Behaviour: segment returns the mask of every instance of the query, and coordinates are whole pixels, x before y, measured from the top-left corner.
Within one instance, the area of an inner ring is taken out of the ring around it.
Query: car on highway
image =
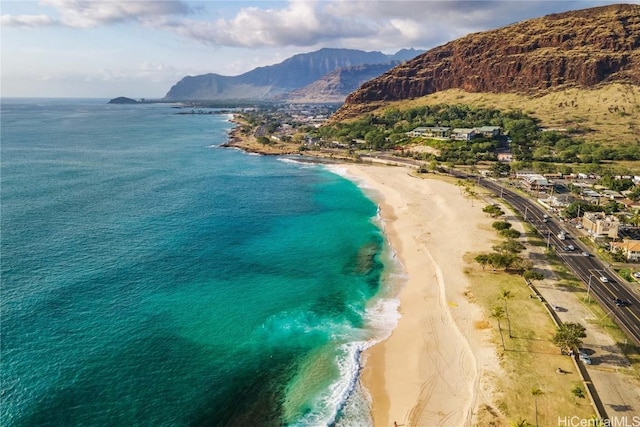
[[[607,277],[603,276],[600,276],[599,279],[602,283],[607,283],[609,281]]]
[[[591,256],[590,255],[588,252],[584,251],[582,253],[583,256],[587,257]]]
[[[638,278],[640,278],[640,272],[635,272],[634,274],[633,272],[633,277]]]
[[[613,301],[616,306],[621,307],[625,307],[629,305],[630,305],[629,302],[621,300],[620,298],[614,298]]]

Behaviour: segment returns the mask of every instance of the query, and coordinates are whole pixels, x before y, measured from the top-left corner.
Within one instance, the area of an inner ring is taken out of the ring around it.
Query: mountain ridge
[[[310,85],[327,74],[341,68],[371,64],[389,63],[391,68],[392,61],[399,61],[408,59],[423,51],[408,49],[402,49],[392,56],[376,51],[364,51],[352,49],[323,48],[317,51],[295,55],[277,64],[257,68],[237,76],[225,76],[213,73],[195,76],[186,76],[174,85],[162,99],[166,101],[194,100],[254,99],[259,100],[268,100],[284,96],[288,92]],[[343,94],[342,101],[346,96],[348,92]]]
[[[468,92],[539,94],[568,87],[593,87],[601,83],[622,82],[640,85],[640,5],[616,4],[549,15],[520,22],[497,29],[468,35],[430,50],[365,83],[346,98],[345,103],[331,119],[335,121],[343,120],[374,109],[387,102],[417,98],[449,89],[461,89]]]

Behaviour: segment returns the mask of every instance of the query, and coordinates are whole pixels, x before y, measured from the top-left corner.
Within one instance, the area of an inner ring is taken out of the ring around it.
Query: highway
[[[640,346],[640,302],[638,296],[620,282],[620,278],[606,265],[593,255],[585,256],[581,252],[589,253],[589,249],[580,241],[571,237],[571,233],[565,224],[554,218],[540,205],[533,200],[517,193],[487,178],[469,177],[475,179],[479,185],[492,191],[497,196],[502,198],[521,214],[526,221],[532,224],[549,245],[555,247],[557,255],[572,269],[576,276],[583,281],[590,297],[596,300],[621,328],[636,344]],[[614,297],[630,303],[624,306],[619,306],[614,303]],[[558,238],[559,231],[565,231],[567,235],[566,241]],[[572,251],[563,250],[568,245],[573,245],[576,249]],[[454,173],[454,177],[467,178],[464,174]],[[607,278],[607,282],[602,282],[601,277]],[[550,216],[545,222],[545,215]]]

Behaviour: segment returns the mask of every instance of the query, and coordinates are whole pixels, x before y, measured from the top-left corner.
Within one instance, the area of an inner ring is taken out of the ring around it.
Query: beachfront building
[[[585,212],[585,213],[582,219],[582,224],[585,230],[594,238],[608,237],[614,239],[618,237],[620,222],[617,217],[600,212]]]
[[[409,136],[416,137],[421,137],[435,139],[449,139],[449,132],[451,128],[447,127],[418,127],[408,133]]]
[[[474,138],[478,134],[474,128],[453,128],[451,132],[450,138],[454,140],[465,141],[469,141]]]
[[[454,128],[437,126],[435,127],[417,127],[411,131],[407,132],[407,135],[411,137],[420,137],[433,139],[469,141],[475,137],[496,138],[501,135],[501,128],[497,126],[483,126],[472,128]]]
[[[622,253],[627,261],[634,262],[640,261],[640,240],[634,240],[628,239],[621,242],[615,242],[611,243],[611,252],[617,252]]]
[[[501,128],[498,126],[483,126],[475,128],[474,129],[477,134],[481,134],[483,137],[488,138],[497,138],[501,133]]]
[[[553,187],[553,185],[547,178],[542,175],[532,171],[516,171],[516,178],[520,180],[524,188],[529,191],[545,191]]]

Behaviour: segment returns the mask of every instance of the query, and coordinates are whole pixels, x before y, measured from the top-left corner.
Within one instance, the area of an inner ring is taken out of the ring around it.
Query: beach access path
[[[489,220],[482,211],[483,203],[466,199],[453,183],[435,179],[422,179],[411,175],[409,168],[350,164],[345,166],[347,176],[361,183],[366,192],[380,204],[380,212],[386,236],[407,274],[407,280],[399,294],[401,319],[389,338],[368,350],[364,357],[362,380],[372,399],[372,415],[375,426],[405,425],[454,426],[474,425],[474,411],[482,404],[489,406],[494,402],[491,379],[500,375],[501,370],[489,329],[474,328],[474,323],[484,319],[481,309],[464,297],[469,283],[464,273],[466,253],[490,250],[496,239]]]

